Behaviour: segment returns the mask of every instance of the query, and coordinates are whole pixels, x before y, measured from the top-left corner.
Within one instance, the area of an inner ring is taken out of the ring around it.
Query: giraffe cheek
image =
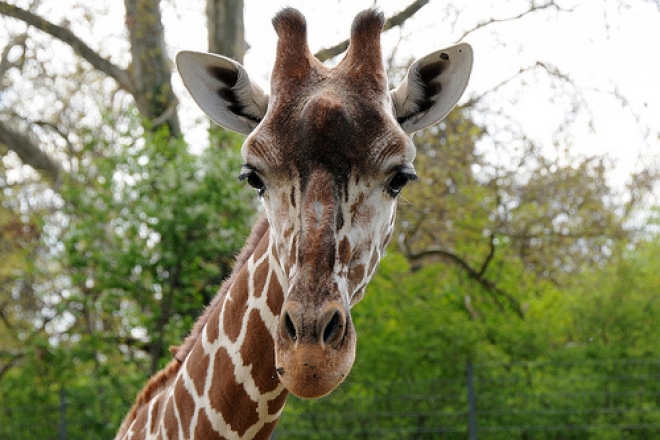
[[[351,307],[361,300],[364,294],[365,275],[365,271],[364,264],[355,264],[350,267],[348,275],[348,279],[349,293],[351,295],[350,302]]]
[[[353,296],[351,298],[350,306],[352,307],[358,303],[363,299],[365,292],[366,289],[367,288],[363,287],[354,292]]]

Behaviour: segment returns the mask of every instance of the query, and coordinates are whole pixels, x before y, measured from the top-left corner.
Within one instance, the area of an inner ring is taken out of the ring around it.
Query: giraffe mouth
[[[329,394],[344,380],[350,371],[355,359],[356,337],[349,311],[333,301],[323,306],[317,314],[305,314],[300,304],[294,301],[288,301],[282,308],[279,330],[276,340],[276,371],[281,382],[293,394],[301,398],[317,398]]]

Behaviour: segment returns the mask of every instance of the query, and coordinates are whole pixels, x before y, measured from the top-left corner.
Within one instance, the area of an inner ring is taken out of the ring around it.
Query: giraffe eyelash
[[[261,197],[264,193],[266,188],[264,183],[262,179],[261,179],[253,166],[247,164],[243,166],[241,174],[239,174],[238,179],[240,181],[247,181],[248,184],[255,189]]]

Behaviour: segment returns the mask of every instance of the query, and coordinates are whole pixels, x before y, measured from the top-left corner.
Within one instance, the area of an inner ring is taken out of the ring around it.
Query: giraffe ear
[[[184,84],[200,108],[215,122],[221,126],[240,133],[248,134],[259,124],[266,112],[268,104],[268,95],[255,83],[251,81],[244,67],[236,61],[215,54],[183,51],[176,55],[176,64]]]
[[[396,118],[405,132],[411,133],[429,126],[443,119],[460,99],[467,85],[472,68],[473,54],[471,46],[465,43],[461,43],[452,47],[435,52],[415,61],[410,67],[406,76],[398,87],[390,92]]]

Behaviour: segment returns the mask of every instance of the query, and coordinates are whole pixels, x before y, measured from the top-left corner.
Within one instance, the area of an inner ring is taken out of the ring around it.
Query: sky
[[[628,0],[629,7],[618,0],[593,0],[588,2],[567,0],[556,2],[565,12],[551,8],[530,14],[518,20],[495,23],[468,34],[463,40],[473,45],[475,58],[472,76],[463,100],[482,95],[525,68],[540,62],[572,78],[570,84],[550,77],[541,70],[528,74],[487,96],[482,104],[502,119],[492,119],[498,128],[518,130],[542,144],[546,153],[552,156],[557,143],[570,145],[571,153],[579,155],[607,154],[616,166],[611,181],[616,185],[623,185],[627,176],[643,162],[657,160],[660,153],[660,22],[660,4],[641,0]],[[284,6],[299,8],[307,18],[309,43],[313,52],[332,45],[348,37],[352,20],[356,13],[375,4],[370,0],[345,0],[313,2],[299,0],[279,1],[245,0],[246,39],[250,46],[244,63],[253,78],[267,91],[275,50],[276,37],[271,25],[272,16]],[[451,2],[432,0],[401,28],[391,30],[382,37],[386,57],[396,48],[395,62],[404,67],[412,59],[453,44],[468,30],[491,18],[500,20],[515,17],[527,8],[529,2],[519,1],[455,0]],[[205,29],[198,23],[204,20],[204,11],[192,2],[185,6],[174,1],[174,8],[164,15],[171,51],[190,49],[204,51],[206,47]],[[375,3],[388,16],[400,11],[410,2],[380,0]],[[560,135],[557,131],[566,116],[577,104],[581,107],[570,128]],[[197,118],[202,114],[191,105],[184,108]],[[181,88],[180,81],[175,78],[176,87]]]
[[[611,183],[622,186],[630,172],[643,163],[660,160],[660,0],[554,0],[564,11],[553,8],[537,11],[518,20],[500,22],[483,27],[465,36],[464,40],[473,46],[475,57],[471,79],[462,101],[484,95],[479,107],[485,124],[501,133],[522,133],[544,146],[544,154],[556,155],[556,145],[568,145],[572,154],[581,155],[607,154],[615,165]],[[375,4],[388,16],[396,14],[413,0],[334,0],[312,2],[300,0],[245,0],[246,38],[250,46],[245,58],[245,65],[253,79],[267,91],[275,52],[276,37],[270,21],[275,13],[285,6],[297,7],[306,16],[311,50],[315,51],[332,45],[348,37],[352,20],[358,12]],[[402,27],[390,30],[383,35],[383,52],[388,57],[395,51],[394,63],[404,68],[413,59],[455,43],[465,32],[490,19],[505,20],[518,15],[529,7],[530,0],[432,0]],[[206,49],[205,0],[163,0],[163,17],[170,56],[183,49],[202,51]],[[76,30],[82,38],[121,65],[128,63],[128,44],[125,36],[123,3],[107,0],[88,8],[97,15],[100,9],[103,17],[93,28]],[[173,81],[182,105],[180,116],[191,145],[204,145],[205,132],[204,115],[192,101],[175,72]],[[42,2],[49,10],[49,18],[56,23],[84,21],[85,7],[61,8],[59,2]],[[525,74],[494,92],[486,93],[538,61],[572,79],[568,84],[539,70]],[[557,131],[573,108],[579,108],[570,126],[562,132]]]

